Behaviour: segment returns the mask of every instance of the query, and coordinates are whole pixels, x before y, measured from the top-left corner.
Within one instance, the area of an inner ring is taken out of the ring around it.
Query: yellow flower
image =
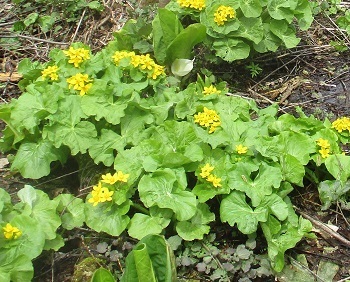
[[[87,74],[83,74],[79,73],[67,79],[67,83],[69,84],[69,89],[74,88],[72,89],[80,91],[80,96],[82,96],[86,94],[91,87],[92,85],[90,82],[93,80],[89,79]]]
[[[150,54],[145,54],[147,55],[139,55],[141,56],[140,59],[140,67],[142,70],[149,69],[147,70],[152,70],[155,64],[155,63],[151,57],[150,58]]]
[[[76,49],[72,47],[71,47],[67,50],[63,51],[65,55],[69,57],[69,61],[67,62],[74,64],[75,67],[79,67],[80,64],[84,61],[90,59],[90,54],[89,50],[82,48],[78,48]]]
[[[159,66],[161,65],[154,64],[153,68],[153,72],[151,76],[150,77],[155,80],[156,79],[160,76],[164,74],[165,74],[165,67],[163,66]]]
[[[4,228],[3,226],[3,233],[5,238],[8,239],[18,239],[22,234],[22,233],[18,228],[13,226],[9,223],[8,222]]]
[[[200,176],[203,178],[207,178],[214,169],[214,166],[212,166],[208,163],[206,163],[204,167],[201,168],[201,171]]]
[[[109,191],[109,189],[104,187],[103,187],[100,192],[99,197],[100,197],[99,201],[101,202],[112,201],[112,196],[114,193],[114,191]]]
[[[218,115],[215,110],[211,110],[205,107],[203,108],[203,112],[199,112],[198,114],[194,115],[194,122],[204,127],[208,127],[209,129],[209,133],[213,133],[216,129],[217,127],[221,125],[220,117]]]
[[[112,57],[112,60],[113,58],[115,64],[119,64],[120,60],[122,60],[124,58],[131,58],[135,57],[135,53],[134,52],[124,51],[116,51]]]
[[[114,193],[114,191],[109,191],[109,189],[105,187],[102,187],[102,183],[100,181],[97,186],[93,186],[93,190],[91,192],[91,198],[89,198],[88,202],[93,204],[93,206],[95,206],[99,203],[108,201],[112,201],[112,196]]]
[[[346,117],[341,117],[343,118],[339,118],[332,123],[332,128],[335,128],[340,134],[342,131],[346,131],[346,130],[350,132],[350,118]]]
[[[323,148],[330,148],[330,144],[328,140],[322,138],[318,138],[320,139],[316,140],[318,146],[322,147]]]
[[[319,150],[319,154],[320,153],[322,158],[327,158],[330,154],[330,150],[329,148],[325,148],[323,147]]]
[[[202,93],[205,95],[215,94],[219,94],[222,92],[219,90],[217,90],[215,86],[211,85],[208,87],[204,87],[204,89]]]
[[[115,174],[117,174],[116,177],[118,181],[124,182],[126,183],[128,179],[129,175],[130,174],[123,174],[123,172],[119,171]]]
[[[219,178],[214,175],[210,174],[207,178],[206,180],[209,182],[210,182],[214,185],[213,186],[217,188],[217,187],[221,187],[222,186],[220,182],[221,182],[221,178]]]
[[[247,153],[248,149],[248,147],[244,146],[241,144],[238,145],[237,144],[235,148],[238,154],[243,154]]]
[[[196,9],[201,11],[204,7],[205,9],[205,0],[179,0],[177,1],[181,7],[190,8]]]
[[[218,26],[224,25],[225,22],[228,21],[228,18],[232,18],[231,19],[235,18],[236,14],[235,10],[232,7],[221,5],[216,11],[214,14],[214,23],[215,21]]]
[[[49,66],[42,71],[42,75],[45,79],[45,77],[50,77],[51,80],[58,80],[57,70],[58,72],[59,68],[56,66]]]
[[[102,179],[104,180],[100,180],[105,183],[112,184],[116,183],[118,181],[117,174],[116,172],[114,175],[111,175],[111,173],[107,173],[106,175],[102,175]]]

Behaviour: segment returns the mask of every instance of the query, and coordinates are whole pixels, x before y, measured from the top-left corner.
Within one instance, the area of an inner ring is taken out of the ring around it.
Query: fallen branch
[[[22,77],[23,76],[16,72],[8,72],[4,73],[0,73],[0,82],[5,82],[9,81],[14,82],[18,82]]]

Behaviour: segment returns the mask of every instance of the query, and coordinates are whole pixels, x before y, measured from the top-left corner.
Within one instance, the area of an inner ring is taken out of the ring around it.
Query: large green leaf
[[[91,280],[91,282],[113,282],[117,281],[115,279],[109,270],[102,268],[100,268],[95,271]]]
[[[62,144],[66,145],[70,148],[72,156],[80,153],[85,153],[87,149],[95,143],[97,132],[94,124],[88,121],[81,121],[74,125],[67,123],[56,123],[50,126],[45,127],[44,130],[43,136],[46,137],[54,143],[56,147],[60,147]]]
[[[338,154],[334,155],[330,155],[325,161],[325,164],[327,169],[332,175],[336,180],[340,180],[341,182],[345,183],[350,176],[350,156],[349,156]]]
[[[176,59],[190,59],[192,50],[194,46],[203,41],[206,37],[206,27],[200,23],[196,23],[188,26],[178,34],[172,42],[168,46],[166,52],[166,61],[170,64]]]
[[[12,170],[18,170],[24,178],[28,178],[37,179],[47,175],[50,173],[50,164],[55,161],[65,162],[68,155],[68,151],[66,149],[62,148],[57,149],[49,140],[42,140],[37,143],[23,143],[19,148],[16,155],[11,167]]]
[[[264,198],[266,196],[272,194],[274,188],[278,188],[282,180],[282,176],[280,168],[276,167],[270,166],[264,163],[260,167],[257,176],[252,179],[250,174],[257,168],[253,165],[248,163],[241,164],[241,162],[238,166],[228,173],[229,181],[229,186],[235,189],[246,193],[246,194],[252,201],[252,206],[257,207]]]
[[[148,235],[139,242],[131,253],[126,257],[126,268],[120,282],[158,281],[159,282],[173,282],[177,281],[176,268],[174,255],[164,237],[159,235]]]
[[[229,62],[232,62],[236,60],[244,59],[248,57],[250,52],[250,48],[248,44],[245,43],[241,40],[230,38],[226,38],[224,39],[218,39],[213,42],[212,46],[216,52],[216,55]]]
[[[207,224],[215,220],[215,214],[211,213],[207,204],[203,203],[198,205],[197,211],[193,218],[187,221],[182,221],[178,222],[176,226],[176,230],[179,236],[188,241],[192,241],[196,239],[203,239],[204,234],[208,234],[211,228]]]
[[[61,225],[61,220],[56,211],[58,203],[57,201],[50,200],[47,194],[40,190],[35,189],[29,185],[25,185],[25,187],[18,192],[18,197],[22,203],[26,204],[23,209],[23,213],[29,216],[37,221],[37,225],[41,225],[40,226],[45,235],[45,238],[49,240],[56,238],[56,232],[57,228]]]
[[[57,210],[60,214],[62,222],[62,227],[68,230],[72,230],[73,228],[82,226],[85,220],[84,208],[84,204],[82,199],[75,197],[70,194],[61,194],[54,198],[54,202],[58,202]]]
[[[272,33],[282,40],[286,47],[288,48],[292,48],[296,47],[299,43],[301,38],[297,38],[295,32],[288,24],[284,19],[281,20],[272,20],[270,24],[270,29]]]
[[[119,236],[126,228],[129,223],[130,219],[127,215],[125,215],[128,211],[130,206],[130,202],[126,202],[119,206],[115,205],[109,206],[111,205],[105,203],[101,203],[94,207],[92,204],[88,203],[85,204],[85,210],[86,224],[91,228],[97,232],[105,232],[113,236]]]
[[[152,23],[153,29],[153,38],[154,54],[159,64],[164,64],[166,59],[166,51],[169,45],[183,29],[182,25],[176,14],[166,9],[162,8],[158,10],[158,13]]]
[[[238,30],[233,32],[230,34],[234,37],[240,37],[245,38],[257,44],[263,39],[264,31],[264,30],[261,18],[248,18],[242,17],[240,20],[240,25]]]
[[[128,229],[128,234],[132,237],[137,239],[140,240],[144,237],[150,234],[161,234],[161,233],[166,226],[170,223],[170,219],[158,217],[149,216],[144,214],[136,213],[131,220]]]
[[[184,187],[179,187],[175,173],[171,170],[167,168],[163,170],[159,170],[149,175],[144,175],[141,179],[138,187],[140,198],[147,208],[156,205],[162,208],[168,208],[174,211],[176,218],[180,221],[188,220],[196,213],[197,207],[197,201],[195,195],[188,191],[183,190]]]
[[[252,18],[258,17],[261,15],[262,11],[261,1],[259,0],[240,0],[239,3],[241,9],[245,17]]]
[[[127,101],[123,98],[118,99],[117,101],[113,101],[115,97],[106,95],[96,96],[92,96],[86,95],[82,97],[81,104],[82,109],[85,114],[89,116],[95,116],[96,121],[103,118],[109,123],[115,125],[120,123],[120,118],[125,116],[125,111],[128,105]]]
[[[126,143],[124,138],[118,134],[111,130],[105,129],[101,129],[101,135],[98,140],[96,140],[94,144],[90,146],[89,151],[90,156],[93,158],[95,163],[101,162],[106,166],[111,166],[115,159],[116,151],[122,151]]]
[[[298,0],[291,0],[287,1],[283,0],[270,0],[268,3],[267,9],[270,15],[273,19],[280,20],[287,20],[288,23],[291,23],[294,17],[294,10],[297,6],[298,2]]]
[[[243,234],[251,234],[257,230],[258,224],[259,222],[263,222],[267,220],[268,213],[267,209],[263,208],[256,208],[255,210],[247,204],[245,194],[241,192],[237,191],[233,191],[226,197],[222,201],[220,207],[220,216],[222,221],[224,222],[228,221],[229,225],[234,226],[236,223],[238,228]]]
[[[305,175],[305,169],[303,164],[295,157],[289,154],[288,154],[281,156],[280,161],[282,174],[285,181],[290,181],[288,182],[296,184],[299,186],[303,186],[303,179]]]
[[[8,251],[5,252],[3,250],[0,254],[0,281],[5,282],[31,282],[34,275],[34,271],[32,263],[30,258],[28,258],[25,254],[21,254],[17,255],[16,253],[11,253]]]

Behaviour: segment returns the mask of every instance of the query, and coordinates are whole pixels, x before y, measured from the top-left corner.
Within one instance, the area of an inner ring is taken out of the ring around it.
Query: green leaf
[[[288,48],[292,48],[296,47],[299,43],[301,38],[297,38],[295,32],[288,24],[284,19],[280,19],[282,20],[272,20],[270,24],[270,29],[272,33],[282,40],[286,47]]]
[[[178,222],[176,226],[176,230],[179,236],[188,241],[192,241],[196,239],[203,240],[204,234],[208,234],[211,228],[207,224],[215,220],[215,214],[211,213],[207,204],[203,203],[198,205],[197,211],[195,215],[190,220],[186,221],[182,221]]]
[[[31,281],[34,275],[34,271],[32,263],[30,258],[23,254],[16,256],[8,256],[9,252],[2,252],[0,255],[0,281],[6,282],[15,281],[27,282]]]
[[[22,203],[27,204],[24,208],[24,213],[37,221],[37,225],[41,225],[40,226],[45,235],[45,238],[49,240],[56,238],[56,232],[57,228],[61,225],[61,218],[57,215],[56,210],[58,202],[49,199],[48,195],[45,192],[35,189],[31,186],[25,185],[26,186],[17,193],[17,194]]]
[[[1,215],[3,215],[7,212],[10,212],[12,210],[12,206],[11,197],[8,193],[7,191],[2,188],[0,188],[0,200],[1,198],[0,205],[0,222],[1,220]]]
[[[93,229],[97,232],[105,232],[113,236],[119,236],[126,228],[129,223],[130,219],[127,215],[125,215],[128,211],[130,206],[130,202],[126,202],[120,206],[114,205],[110,206],[109,204],[103,203],[99,203],[95,208],[92,204],[88,203],[85,204],[85,210],[86,222],[87,226]]]
[[[88,7],[91,9],[96,10],[100,12],[103,11],[104,7],[99,1],[92,1],[88,3],[87,6]]]
[[[248,57],[250,52],[250,48],[249,45],[240,40],[229,38],[225,38],[227,39],[219,39],[214,41],[212,46],[216,52],[216,55],[228,62],[232,62],[236,60],[244,59]]]
[[[60,147],[62,144],[66,145],[70,148],[72,156],[78,153],[85,153],[88,148],[95,143],[95,137],[97,136],[97,132],[94,124],[90,122],[86,121],[82,121],[74,125],[66,123],[57,123],[50,126],[45,127],[44,131],[43,136],[54,142],[56,147]]]
[[[272,194],[270,195],[265,197],[258,207],[259,208],[261,209],[266,208],[269,212],[269,214],[273,214],[275,216],[281,221],[285,220],[288,216],[288,212],[289,212],[287,203],[283,201],[281,197],[276,194]]]
[[[280,20],[287,20],[288,23],[291,23],[294,17],[294,10],[297,6],[298,2],[298,0],[291,0],[287,1],[283,0],[270,0],[268,3],[267,9],[270,15],[273,19]]]
[[[260,16],[262,12],[261,0],[241,0],[239,1],[240,7],[245,17],[250,18],[255,18]]]
[[[268,195],[272,195],[273,188],[278,188],[282,180],[282,176],[280,168],[270,166],[264,163],[260,167],[257,176],[253,179],[251,179],[251,173],[256,170],[256,166],[248,163],[238,163],[240,164],[228,173],[229,182],[229,186],[235,189],[246,193],[248,197],[252,199],[252,204],[254,207],[258,206],[263,199]]]
[[[101,135],[98,140],[97,140],[90,146],[89,151],[90,156],[95,160],[93,161],[97,164],[101,162],[106,166],[111,166],[115,159],[116,151],[122,151],[126,144],[125,140],[123,137],[111,130],[105,129],[101,129]]]
[[[220,217],[223,222],[228,222],[231,227],[237,224],[238,229],[245,234],[251,234],[256,231],[258,226],[258,222],[263,222],[267,220],[268,213],[266,209],[262,209],[258,208],[254,210],[248,205],[246,201],[246,197],[244,193],[237,191],[233,191],[226,197],[222,201],[220,207]]]
[[[177,35],[174,39],[168,46],[166,52],[166,61],[169,64],[173,63],[175,59],[190,59],[192,50],[194,46],[203,41],[206,37],[206,27],[200,23],[196,23],[188,26]]]
[[[62,222],[62,227],[68,230],[72,230],[73,228],[82,226],[85,220],[84,208],[84,204],[82,199],[75,197],[70,194],[61,194],[54,198],[54,201],[58,203],[57,210],[60,214]]]
[[[84,113],[88,116],[95,116],[97,121],[103,118],[109,123],[115,125],[120,123],[120,118],[126,115],[125,114],[124,110],[127,108],[128,104],[126,100],[121,98],[114,102],[114,97],[109,95],[93,96],[86,95],[82,97],[81,104],[82,109]]]
[[[109,270],[102,268],[100,268],[95,271],[91,280],[91,282],[114,282],[116,281],[113,276]]]
[[[169,245],[166,241],[163,236],[155,235],[148,235],[139,242],[131,253],[126,257],[126,267],[121,282],[134,282],[145,281],[146,276],[148,281],[171,282],[176,282],[177,280],[175,260],[173,253]]]
[[[157,171],[149,175],[144,175],[141,179],[138,187],[140,198],[147,208],[156,205],[162,208],[168,208],[174,211],[176,218],[180,221],[188,220],[196,213],[197,205],[197,201],[195,195],[188,191],[183,191],[184,187],[179,187],[175,173],[171,170],[166,168],[166,169]]]
[[[158,217],[149,216],[144,214],[136,213],[131,220],[128,229],[128,234],[132,237],[137,239],[140,240],[144,237],[150,234],[160,234],[163,230],[170,223],[170,219]]]
[[[36,21],[39,17],[39,14],[34,12],[32,13],[31,13],[26,17],[24,21],[23,21],[26,27],[27,27],[32,24],[36,22]]]
[[[152,23],[153,29],[153,39],[154,53],[155,57],[160,64],[164,64],[166,59],[166,50],[170,44],[183,29],[182,25],[178,18],[176,14],[164,8],[158,9],[158,13]]]
[[[330,155],[325,161],[325,164],[327,169],[332,175],[336,180],[340,180],[344,184],[350,176],[350,156],[349,156],[338,154],[334,155]]]
[[[56,21],[56,15],[54,13],[49,16],[40,16],[38,22],[38,23],[40,26],[41,30],[45,33],[46,33],[51,30]]]
[[[263,25],[261,19],[262,18],[248,18],[242,17],[240,20],[240,25],[238,30],[233,32],[230,34],[234,37],[240,37],[245,38],[257,44],[263,39],[264,31]]]
[[[319,195],[319,196],[322,203],[322,210],[326,210],[327,209],[333,204],[337,203],[338,199],[339,200],[346,195],[346,194],[350,189],[350,182],[349,180],[344,183],[338,180],[328,180],[321,182],[318,187]]]
[[[18,170],[23,177],[27,178],[38,179],[49,174],[50,172],[50,167],[51,163],[58,160],[63,164],[66,160],[68,152],[64,149],[59,149],[55,148],[51,142],[47,140],[42,140],[38,143],[23,143],[19,148],[12,164],[11,170]]]
[[[305,175],[305,169],[302,163],[295,157],[289,154],[287,154],[280,157],[280,161],[282,173],[284,180],[296,184],[301,187],[303,186],[303,179]]]

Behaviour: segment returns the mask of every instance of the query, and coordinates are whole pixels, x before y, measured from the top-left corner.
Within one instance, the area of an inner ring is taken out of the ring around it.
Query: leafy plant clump
[[[65,163],[70,156],[87,156],[97,164],[101,163],[109,169],[92,188],[84,203],[78,198],[79,205],[73,205],[73,195],[63,195],[53,201],[56,205],[53,209],[61,214],[62,223],[56,222],[53,229],[57,229],[60,224],[67,230],[84,223],[95,231],[117,236],[124,232],[137,239],[141,239],[150,234],[177,235],[187,241],[202,240],[216,220],[237,228],[242,234],[252,235],[261,230],[268,244],[268,256],[274,270],[281,271],[284,266],[284,253],[305,237],[313,237],[311,223],[295,213],[289,195],[296,186],[303,187],[305,181],[310,179],[321,187],[332,187],[338,197],[343,197],[348,190],[350,157],[342,154],[341,144],[349,143],[350,119],[345,117],[332,122],[305,116],[300,110],[298,118],[288,114],[279,116],[277,104],[261,110],[253,100],[231,95],[225,83],[197,75],[197,80],[180,86],[179,80],[169,74],[168,70],[175,60],[188,58],[194,45],[200,42],[206,34],[201,24],[194,24],[184,28],[174,13],[163,8],[153,22],[154,36],[153,44],[154,54],[146,52],[147,41],[140,41],[140,36],[151,34],[149,27],[145,30],[135,29],[141,22],[130,22],[106,48],[94,54],[83,44],[75,43],[68,50],[52,49],[49,62],[44,64],[23,60],[18,67],[24,78],[20,84],[24,94],[0,107],[0,118],[7,123],[0,145],[3,152],[14,151],[15,155],[11,168],[27,178],[37,179],[49,174],[53,162]],[[2,217],[0,223],[4,231],[4,248],[11,250],[26,231],[26,227],[11,221],[13,212],[7,218]],[[323,190],[321,198],[325,206],[333,204],[335,197]],[[79,215],[79,221],[69,221],[73,212]],[[37,204],[45,203],[44,196],[34,198]],[[55,239],[50,228],[48,240]],[[16,256],[8,264],[16,266]],[[198,32],[191,38],[192,31]]]
[[[219,1],[212,1],[198,0],[193,2],[178,0],[173,0],[165,7],[175,12],[182,17],[190,17],[192,21],[200,23],[206,27],[207,38],[205,43],[209,49],[214,50],[216,55],[229,62],[236,60],[247,58],[250,54],[257,52],[262,53],[270,51],[275,52],[279,47],[284,46],[289,49],[297,46],[300,40],[296,35],[296,30],[297,26],[302,30],[307,30],[310,26],[313,20],[312,9],[308,0],[271,0],[261,1],[257,0],[247,1],[242,0],[238,1],[227,0]],[[295,22],[299,23],[296,27]]]

